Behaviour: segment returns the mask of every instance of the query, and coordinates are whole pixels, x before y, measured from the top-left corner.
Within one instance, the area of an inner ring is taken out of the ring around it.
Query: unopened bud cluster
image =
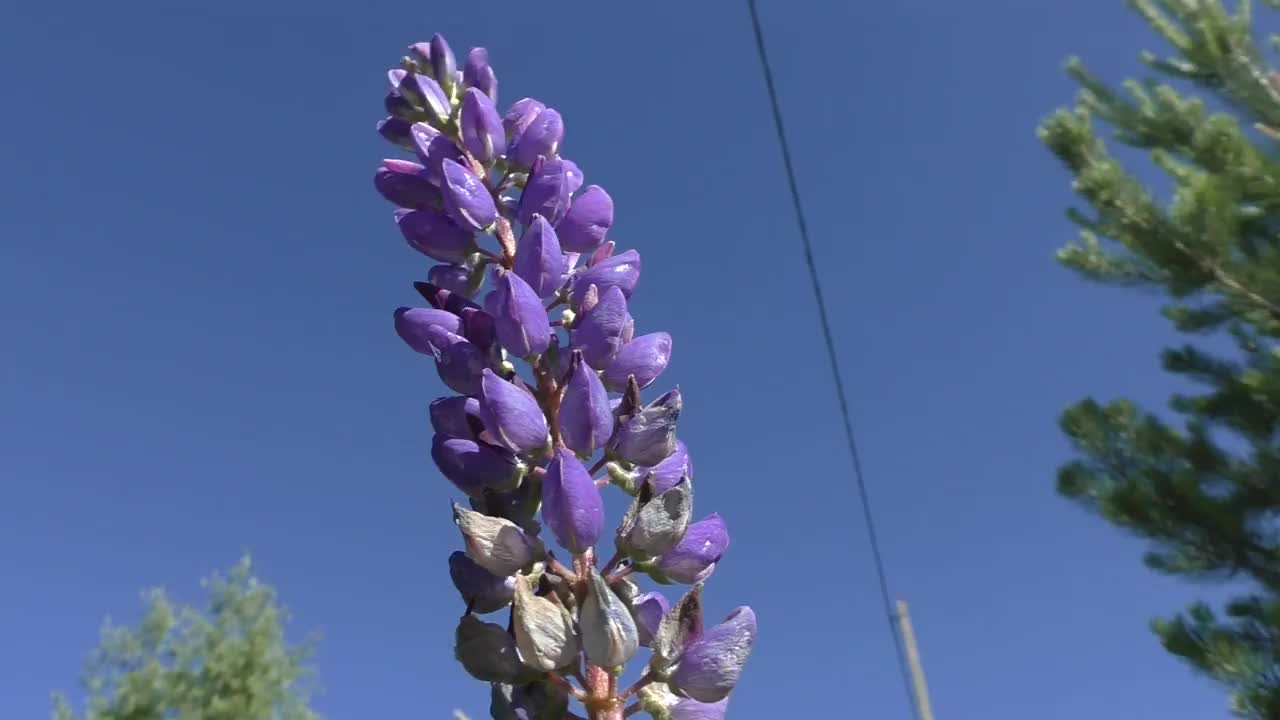
[[[577,702],[590,718],[613,719],[640,708],[655,717],[694,720],[721,719],[757,635],[754,612],[741,606],[719,624],[703,629],[701,589],[729,547],[728,527],[716,513],[694,520],[693,463],[676,431],[684,400],[676,388],[646,403],[641,394],[664,374],[672,355],[672,337],[664,332],[639,333],[627,301],[637,289],[642,263],[636,250],[617,252],[608,235],[614,220],[614,199],[599,185],[586,185],[582,169],[561,154],[566,126],[559,112],[532,98],[519,99],[499,114],[498,83],[485,48],[471,49],[461,67],[443,36],[413,46],[390,77],[380,134],[415,157],[384,160],[375,173],[375,188],[396,207],[393,218],[410,247],[438,262],[415,287],[428,306],[396,309],[394,329],[411,349],[431,357],[443,383],[457,394],[430,402],[431,456],[440,471],[467,500],[451,509],[464,548],[448,557],[449,574],[466,608],[456,632],[456,657],[469,674],[490,684],[494,718],[565,718]],[[633,498],[613,536],[611,558],[601,564],[596,552],[606,532],[602,488],[613,484]],[[644,677],[630,688],[618,689],[618,677],[644,646],[651,651]],[[641,592],[635,581],[643,574],[662,585],[692,585],[674,605],[659,591]],[[509,615],[502,623],[480,618],[500,611]],[[549,542],[565,552],[558,559]]]

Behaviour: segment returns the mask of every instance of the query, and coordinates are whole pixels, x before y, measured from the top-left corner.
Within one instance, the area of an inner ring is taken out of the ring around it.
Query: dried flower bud
[[[591,185],[584,190],[582,194],[573,200],[571,206],[557,227],[562,239],[562,245],[566,250],[583,253],[592,252],[604,242],[607,233],[613,222],[614,208],[612,199],[604,189],[597,185]]]
[[[686,647],[669,676],[667,683],[676,694],[705,703],[714,703],[725,699],[736,685],[754,644],[757,632],[756,617],[751,608],[744,606],[736,609],[722,623],[712,627]]]
[[[498,85],[496,75],[489,62],[488,50],[484,48],[478,47],[470,50],[463,70],[463,82],[466,87],[477,89],[486,94],[494,104],[498,101],[497,90]],[[504,132],[504,148],[505,146],[505,130]]]
[[[460,318],[448,311],[431,308],[418,308],[400,307],[395,310],[393,314],[396,333],[413,349],[422,354],[434,354],[434,350],[429,341],[428,330],[431,326],[437,326],[451,333],[459,333],[461,328]]]
[[[526,665],[536,670],[547,672],[566,667],[578,659],[580,643],[575,631],[573,618],[564,607],[549,599],[535,595],[526,576],[517,576],[514,594],[514,631],[521,658]]]
[[[672,338],[667,332],[657,332],[635,338],[620,349],[612,361],[604,371],[603,380],[610,390],[620,391],[625,387],[629,376],[634,376],[639,386],[645,388],[664,372],[670,363],[672,350]]]
[[[472,612],[484,614],[496,611],[510,604],[512,599],[515,585],[515,576],[502,577],[495,575],[482,567],[461,551],[455,551],[449,557],[448,561],[450,578],[464,601]]]
[[[607,368],[621,348],[632,339],[634,331],[634,321],[628,310],[626,297],[618,286],[613,286],[597,291],[590,290],[596,286],[589,286],[587,293],[598,292],[599,301],[580,317],[571,332],[571,343],[574,348],[580,349],[587,364],[598,370]]]
[[[609,287],[618,287],[625,297],[629,298],[637,286],[641,270],[641,255],[635,250],[628,250],[620,254],[615,255],[575,275],[571,291],[571,302],[576,305],[580,302],[583,295],[591,284],[596,285],[602,297]]]
[[[571,174],[565,161],[555,159],[547,160],[539,159],[533,166],[528,181],[520,198],[517,210],[517,218],[525,227],[530,224],[534,215],[540,215],[554,225],[560,222],[570,208],[571,200]]]
[[[503,379],[489,369],[484,369],[480,397],[481,415],[487,430],[500,444],[516,452],[528,452],[545,447],[549,442],[548,427],[545,417],[535,397],[527,390]]]
[[[703,519],[689,525],[683,538],[677,546],[658,559],[649,573],[652,578],[664,584],[676,583],[691,584],[701,582],[711,575],[716,565],[728,548],[730,540],[726,525],[717,513],[713,513]]]
[[[483,350],[463,337],[456,335],[437,325],[428,325],[425,331],[436,362],[437,371],[442,381],[453,391],[466,395],[477,395],[480,391],[482,373],[489,361]]]
[[[571,451],[558,448],[546,470],[542,487],[542,517],[545,525],[550,528],[558,543],[567,550],[576,555],[595,545],[603,529],[604,521],[604,506],[600,492],[588,471]]]
[[[514,137],[510,146],[509,159],[518,166],[529,167],[541,156],[551,160],[556,156],[564,134],[564,126],[560,114],[554,109],[545,107],[527,122],[518,137]]]
[[[505,491],[515,488],[523,474],[523,469],[516,457],[507,450],[466,438],[449,436],[437,433],[433,437],[431,455],[441,473],[460,490],[470,496],[479,497],[487,490]]]
[[[702,635],[703,630],[701,593],[703,587],[702,583],[696,583],[661,620],[652,638],[650,646],[654,654],[649,667],[657,680],[665,680],[669,671],[686,646]]]
[[[605,445],[611,435],[613,427],[613,418],[606,389],[593,369],[587,366],[580,351],[574,350],[572,354],[565,388],[560,407],[561,434],[565,445],[578,454],[589,455]]]
[[[671,455],[676,445],[675,433],[678,419],[682,410],[682,398],[678,387],[660,397],[652,403],[622,422],[611,446],[611,453],[617,458],[636,465],[655,465]]]
[[[488,164],[506,151],[506,138],[501,119],[493,102],[487,94],[474,87],[466,90],[463,96],[459,120],[462,140],[464,148],[481,163]]]
[[[644,647],[650,647],[662,619],[670,613],[671,607],[669,600],[661,592],[648,592],[636,596],[631,603],[631,608],[638,632],[639,644]]]
[[[526,282],[515,272],[497,272],[494,281],[495,288],[486,299],[486,307],[494,317],[497,339],[507,351],[518,357],[527,357],[545,352],[550,344],[552,334],[549,320],[540,298]]]
[[[451,159],[445,159],[442,163],[444,182],[442,189],[445,208],[451,219],[461,227],[476,230],[484,230],[493,224],[497,216],[496,206],[490,192],[481,179],[461,164]]]
[[[568,269],[567,260],[562,252],[556,232],[548,222],[540,215],[535,214],[517,242],[513,270],[528,283],[532,290],[541,298],[549,298],[557,292],[563,283],[564,276]]]
[[[616,543],[619,550],[637,559],[650,559],[671,551],[683,539],[690,522],[692,510],[692,484],[685,478],[663,493],[655,494],[650,483],[642,485],[638,494],[624,518],[617,532]]]
[[[374,179],[375,187],[384,198],[400,207],[412,209],[428,209],[438,206],[442,201],[441,193],[427,178],[424,166],[413,162],[395,159],[385,159],[376,171]]]
[[[480,413],[480,402],[475,398],[463,396],[448,396],[434,399],[429,405],[429,416],[434,432],[451,437],[475,439],[484,428]]]
[[[440,211],[428,208],[415,210],[398,209],[393,215],[402,234],[411,247],[427,256],[440,261],[453,263],[460,262],[476,251],[473,232],[458,226]]]
[[[589,571],[587,594],[579,613],[583,649],[589,662],[603,668],[617,668],[625,665],[637,652],[639,645],[636,625],[627,606],[613,591],[595,568],[591,567]]]
[[[464,297],[470,297],[474,292],[471,276],[471,271],[462,266],[450,264],[434,265],[429,269],[427,277],[430,283],[457,295]]]
[[[456,503],[452,505],[454,519],[463,535],[467,556],[483,568],[496,575],[505,577],[513,574],[545,556],[545,550],[540,541],[528,535],[519,527],[508,520],[489,516],[460,507]]]
[[[503,626],[483,621],[469,613],[461,618],[455,634],[455,656],[470,675],[482,681],[496,683],[511,683],[530,678],[531,673],[521,663],[514,638]]]

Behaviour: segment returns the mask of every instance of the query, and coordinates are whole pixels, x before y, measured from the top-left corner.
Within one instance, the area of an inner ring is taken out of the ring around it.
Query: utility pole
[[[919,720],[934,720],[924,673],[917,645],[906,602],[899,599],[897,603],[897,613],[902,637],[905,647],[917,707],[919,714]]]

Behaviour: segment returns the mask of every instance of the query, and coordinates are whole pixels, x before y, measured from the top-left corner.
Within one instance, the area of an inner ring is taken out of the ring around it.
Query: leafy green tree
[[[275,592],[252,575],[250,561],[245,557],[225,576],[215,576],[205,581],[210,601],[205,613],[188,606],[175,606],[161,590],[147,592],[149,610],[137,627],[105,627],[99,648],[89,656],[83,680],[87,697],[83,713],[78,716],[64,696],[55,696],[53,720],[308,720],[318,720],[319,715],[308,706],[310,642],[291,647],[283,635],[288,616],[277,603]]]

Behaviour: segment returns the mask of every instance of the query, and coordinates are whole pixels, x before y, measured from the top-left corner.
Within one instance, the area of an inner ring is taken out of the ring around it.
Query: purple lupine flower
[[[636,623],[640,645],[644,647],[649,647],[661,621],[671,610],[671,603],[662,593],[654,591],[637,595],[631,602],[631,608]]]
[[[604,242],[607,233],[613,222],[614,208],[612,199],[605,190],[597,185],[591,185],[572,201],[571,206],[556,228],[562,239],[562,246],[565,250],[582,253],[591,252]]]
[[[431,345],[428,335],[428,327],[438,326],[454,334],[460,333],[461,319],[452,313],[432,308],[417,308],[399,307],[393,313],[396,333],[412,348],[421,354],[433,354],[434,350]]]
[[[483,350],[468,340],[437,325],[429,325],[426,330],[427,339],[436,361],[438,374],[448,387],[461,394],[468,395],[480,394],[482,372],[487,366],[488,360]]]
[[[564,134],[564,126],[560,114],[552,108],[544,107],[525,123],[522,131],[512,141],[509,158],[514,164],[523,167],[531,167],[540,156],[551,160],[556,156]]]
[[[513,596],[515,581],[513,576],[500,577],[490,572],[478,564],[461,551],[455,551],[448,557],[449,573],[453,584],[473,612],[484,614],[494,612],[510,604]]]
[[[483,420],[481,416],[480,401],[475,398],[463,396],[451,396],[434,399],[429,405],[429,417],[434,432],[448,436],[474,440],[484,428]]]
[[[395,219],[404,238],[412,248],[434,259],[444,262],[460,262],[475,251],[474,235],[472,231],[459,227],[442,212],[432,209],[407,210],[401,209],[395,211]]]
[[[460,112],[459,125],[464,148],[481,163],[488,164],[506,151],[506,138],[501,119],[491,98],[480,89],[471,86],[464,93]]]
[[[628,310],[627,300],[620,287],[610,286],[600,293],[598,302],[583,314],[571,332],[571,344],[581,351],[587,364],[598,370],[608,367],[621,348],[633,339],[634,321]]]
[[[439,205],[442,201],[441,192],[426,179],[425,168],[417,163],[394,159],[385,159],[376,171],[374,179],[375,187],[382,196],[390,202],[400,207],[412,209],[427,209]]]
[[[555,294],[562,285],[564,276],[568,268],[567,259],[561,251],[556,232],[548,222],[540,215],[535,215],[517,242],[513,268],[514,272],[524,279],[539,297],[548,298]]]
[[[675,451],[677,422],[683,409],[683,397],[677,387],[628,417],[622,418],[611,443],[611,453],[618,458],[634,465],[648,466],[657,464],[671,455]]]
[[[464,297],[468,296],[472,293],[471,284],[471,271],[462,266],[449,264],[431,266],[427,275],[428,282],[439,287]]]
[[[672,690],[679,695],[704,703],[714,703],[725,699],[736,685],[754,644],[757,632],[756,616],[751,608],[744,606],[736,609],[721,623],[710,628],[686,647],[671,673],[668,683]]]
[[[461,150],[449,137],[427,124],[419,122],[411,125],[409,131],[414,152],[425,169],[427,179],[438,186],[444,183],[443,164],[445,160],[461,161],[463,157]]]
[[[481,416],[490,435],[502,445],[516,452],[527,452],[546,446],[548,439],[548,425],[535,397],[527,390],[503,379],[491,370],[484,369],[480,397]]]
[[[572,351],[570,366],[560,407],[561,434],[565,445],[576,453],[587,455],[604,446],[612,432],[614,423],[606,389],[595,372],[585,363],[581,351]]]
[[[396,90],[392,90],[384,97],[384,108],[389,115],[407,120],[411,120],[416,113],[414,106],[406,97]]]
[[[498,342],[509,352],[518,357],[524,357],[544,353],[550,344],[551,336],[550,323],[539,297],[528,284],[514,272],[497,272],[495,280],[495,288],[486,299],[486,307],[494,318]]]
[[[489,63],[488,51],[484,48],[478,47],[470,50],[463,70],[463,82],[466,87],[477,89],[486,94],[493,103],[497,103],[497,81],[495,73]]]
[[[569,450],[560,449],[555,451],[554,456],[547,468],[542,487],[542,515],[544,523],[549,527],[560,545],[572,553],[579,554],[594,546],[603,531],[604,515],[603,499],[594,481],[583,465]]]
[[[405,81],[414,88],[429,116],[437,123],[443,124],[449,119],[451,112],[451,105],[448,94],[437,80],[426,75],[413,73]],[[401,92],[405,92],[402,85]]]
[[[497,210],[492,196],[482,180],[461,164],[451,159],[444,159],[442,165],[444,182],[442,188],[445,208],[449,215],[459,226],[476,230],[484,230],[493,224],[497,216]]]
[[[669,583],[693,584],[704,580],[712,574],[716,565],[729,547],[729,536],[726,525],[718,514],[712,513],[705,518],[689,525],[681,542],[673,549],[659,558],[655,564],[656,573],[651,573],[657,580]]]
[[[412,140],[410,131],[411,123],[399,117],[390,116],[377,121],[376,130],[383,138],[396,145],[408,149],[412,149]]]
[[[683,478],[692,480],[694,476],[693,464],[685,443],[677,439],[672,453],[659,463],[650,467],[638,467],[636,475],[639,481],[649,481],[655,493],[661,493],[672,487]]]
[[[433,437],[431,455],[440,472],[461,491],[472,497],[479,497],[487,490],[511,490],[519,480],[522,472],[518,459],[509,451],[473,440],[437,434]]]
[[[615,242],[607,240],[597,247],[588,260],[588,267],[592,267],[612,257],[615,247]]]
[[[703,703],[689,698],[681,699],[668,708],[668,720],[725,720],[729,700],[727,697],[714,703]]]
[[[571,195],[579,190],[584,182],[584,174],[578,165],[571,160],[563,157],[556,158],[564,169],[564,174],[568,181],[569,190]]]
[[[522,224],[528,226],[535,215],[540,215],[553,225],[559,223],[569,209],[571,200],[571,171],[564,161],[556,159],[546,160],[540,159],[533,164],[528,182],[521,196],[517,210],[517,217]]]
[[[630,297],[638,283],[641,270],[641,258],[636,250],[629,250],[620,254],[612,256],[576,275],[572,284],[571,302],[578,305],[590,286],[595,284],[602,297],[605,290],[610,287],[618,287],[625,297]]]
[[[514,103],[503,117],[503,123],[508,142],[508,148],[513,147],[525,130],[545,108],[544,104],[534,98],[523,98]]]
[[[442,34],[435,33],[430,42],[430,63],[432,74],[437,81],[446,89],[454,85],[456,72],[456,60],[454,54]]]
[[[635,338],[622,347],[604,371],[603,378],[606,387],[615,391],[620,391],[625,388],[628,376],[635,376],[637,382],[642,389],[649,385],[666,370],[670,362],[672,350],[672,338],[667,332],[657,332]]]

